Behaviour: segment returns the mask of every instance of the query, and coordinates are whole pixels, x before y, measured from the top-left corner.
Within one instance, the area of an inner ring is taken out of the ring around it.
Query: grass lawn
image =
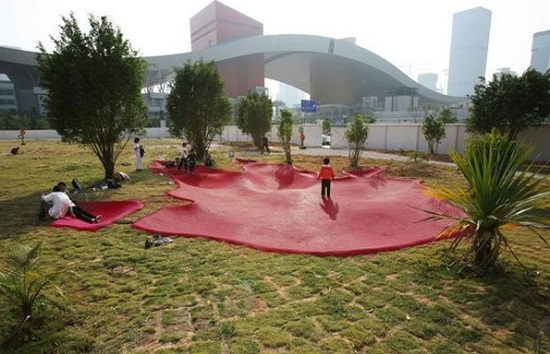
[[[144,241],[150,235],[129,227],[132,222],[170,203],[185,203],[165,196],[174,187],[168,177],[153,174],[150,170],[135,172],[130,145],[118,161],[117,170],[127,172],[134,179],[118,189],[86,193],[90,200],[138,199],[145,204],[145,208],[114,225],[92,233],[50,228],[47,222],[38,222],[35,216],[40,195],[61,180],[68,182],[77,177],[84,186],[97,185],[104,175],[99,160],[84,148],[55,141],[28,141],[16,157],[8,153],[17,142],[0,141],[0,263],[14,241],[33,246],[42,241],[41,263],[44,271],[63,270],[56,280],[63,296],[52,286],[45,290],[58,306],[40,303],[34,320],[35,338],[10,350],[10,336],[16,323],[11,305],[0,298],[0,352],[14,353],[301,353],[351,354],[356,353],[550,353],[550,251],[542,241],[527,231],[517,229],[505,230],[527,271],[519,266],[507,250],[501,256],[502,271],[496,276],[476,277],[461,271],[442,256],[448,241],[386,253],[342,258],[268,253],[200,238],[176,238],[173,243],[145,250]],[[464,181],[453,168],[418,161],[402,162],[362,160],[362,166],[378,165],[388,167],[388,175],[424,179],[427,185],[463,185]],[[284,155],[279,147],[269,156],[259,156],[248,147],[223,146],[213,154],[219,168],[233,168],[226,153],[233,149],[241,157],[283,162]],[[145,161],[172,158],[178,155],[179,141],[170,139],[143,140],[146,152]],[[294,155],[294,162],[297,167],[317,170],[321,156]],[[348,163],[347,157],[332,157],[331,162],[340,172]],[[542,233],[550,240],[550,230]]]

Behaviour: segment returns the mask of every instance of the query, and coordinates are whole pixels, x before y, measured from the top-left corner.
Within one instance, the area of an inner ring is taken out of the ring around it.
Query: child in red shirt
[[[318,174],[317,179],[321,179],[321,195],[323,199],[325,195],[329,198],[331,198],[330,194],[331,186],[331,181],[334,180],[334,171],[330,164],[329,158],[324,158],[322,166]]]

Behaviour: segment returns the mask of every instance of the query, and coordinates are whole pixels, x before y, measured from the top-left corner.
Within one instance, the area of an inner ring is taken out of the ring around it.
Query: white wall
[[[369,134],[366,145],[367,149],[380,150],[391,150],[396,151],[403,150],[423,152],[428,152],[427,143],[422,134],[422,125],[414,122],[409,124],[371,124]],[[550,124],[537,127],[529,128],[520,133],[518,139],[534,147],[530,158],[537,161],[550,161]],[[437,153],[448,153],[449,151],[464,152],[466,141],[470,135],[463,124],[447,124],[446,129],[446,136],[438,147]],[[308,147],[321,147],[321,138],[322,132],[320,124],[305,124],[304,129],[305,138],[304,145]],[[243,134],[235,125],[225,127],[223,133],[214,140],[224,142],[248,142],[252,141],[251,137]],[[348,149],[348,143],[344,137],[344,133],[347,128],[343,126],[333,126],[331,130],[331,147],[335,149]],[[55,130],[26,130],[25,140],[42,139],[61,139]],[[147,128],[147,138],[169,138],[170,136],[167,128]],[[0,140],[13,140],[18,143],[19,131],[0,131]],[[266,135],[271,142],[278,142],[277,126],[274,126],[271,132]],[[291,142],[295,144],[300,144],[298,125],[295,125]]]

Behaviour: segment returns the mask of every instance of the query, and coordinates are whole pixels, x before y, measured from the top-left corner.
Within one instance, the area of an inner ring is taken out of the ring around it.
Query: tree
[[[223,127],[231,118],[231,105],[224,92],[224,83],[218,72],[215,62],[211,61],[207,62],[201,60],[193,63],[189,61],[182,67],[175,69],[175,77],[171,83],[171,91],[167,98],[166,107],[169,113],[170,133],[175,136],[181,138],[186,137],[196,152],[198,159],[203,159],[216,135],[221,134]]]
[[[458,119],[457,117],[448,107],[441,109],[438,113],[437,117],[444,125],[447,124],[458,123]]]
[[[530,67],[520,77],[510,74],[504,74],[500,77],[494,75],[491,82],[487,83],[483,80],[475,86],[474,93],[470,98],[472,105],[469,116],[466,122],[468,131],[480,134],[489,133],[494,127],[503,133],[507,133],[510,139],[515,139],[520,131],[529,126],[541,125],[550,113],[550,71],[541,73]]]
[[[349,155],[350,163],[351,167],[358,167],[360,157],[366,141],[368,137],[369,129],[368,124],[364,121],[368,118],[361,114],[355,114],[345,133],[345,137],[349,144]]]
[[[324,118],[322,121],[322,133],[325,134],[329,134],[331,131],[331,119],[329,118]]]
[[[258,148],[261,148],[262,144],[262,137],[271,130],[271,121],[273,108],[273,104],[270,98],[264,93],[259,93],[252,91],[246,96],[240,99],[238,110],[237,125],[244,134],[249,134]]]
[[[438,118],[436,118],[430,114],[425,117],[422,124],[422,128],[423,134],[428,144],[429,152],[430,154],[434,154],[437,150],[437,146],[445,136],[445,126],[443,122]]]
[[[437,198],[447,202],[464,211],[467,217],[451,217],[458,221],[442,233],[442,236],[450,234],[459,235],[452,241],[451,250],[457,250],[458,246],[465,243],[468,247],[467,256],[477,272],[484,273],[492,269],[503,247],[508,247],[514,255],[507,238],[502,232],[504,227],[521,226],[534,230],[536,228],[548,228],[550,225],[545,224],[544,215],[536,210],[544,207],[550,192],[534,174],[528,172],[529,167],[524,165],[531,149],[502,135],[495,130],[492,134],[470,138],[464,156],[452,152],[450,156],[466,180],[469,188],[456,187],[452,189],[444,188],[429,188],[430,193]],[[431,213],[433,216],[427,219],[451,218],[446,215]],[[546,243],[540,234],[534,232]]]
[[[293,120],[292,113],[287,109],[281,109],[281,118],[279,124],[278,131],[278,135],[282,143],[286,158],[286,164],[292,164],[291,152],[290,141],[292,137],[293,124]]]
[[[40,52],[37,57],[42,86],[48,91],[46,104],[52,126],[61,136],[64,141],[81,143],[89,147],[100,160],[104,168],[106,178],[112,178],[116,161],[133,135],[142,133],[147,120],[145,104],[141,96],[141,92],[146,64],[131,47],[118,28],[114,28],[110,21],[105,17],[98,19],[90,14],[89,20],[90,30],[88,34],[81,32],[73,13],[68,18],[62,17],[63,22],[59,39],[54,39],[55,49],[52,54],[47,53],[43,45],[39,44]]]

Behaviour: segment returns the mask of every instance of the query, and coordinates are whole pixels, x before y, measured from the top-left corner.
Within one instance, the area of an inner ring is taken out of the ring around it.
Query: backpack
[[[140,156],[143,157],[145,153],[143,146],[140,146]]]

